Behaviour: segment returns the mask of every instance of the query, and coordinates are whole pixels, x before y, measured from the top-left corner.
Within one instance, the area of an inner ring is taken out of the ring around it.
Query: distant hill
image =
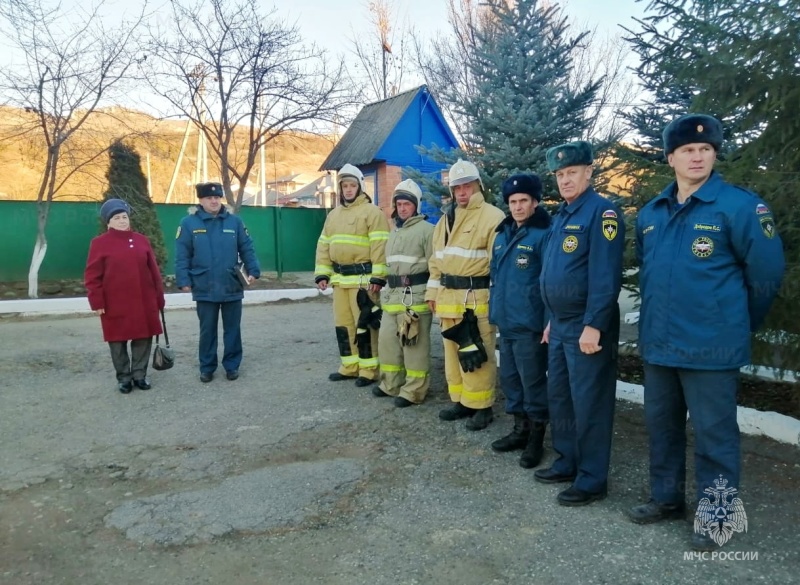
[[[62,154],[60,180],[77,164],[100,151],[116,139],[123,137],[141,154],[143,173],[148,174],[148,159],[153,201],[157,203],[164,202],[188,123],[178,120],[159,120],[141,112],[115,107],[95,113],[74,138],[71,147]],[[13,108],[0,107],[0,199],[34,200],[45,161],[46,148],[39,131],[20,135],[21,128],[33,121],[33,115]],[[266,180],[297,173],[316,171],[333,147],[332,139],[311,134],[294,132],[280,137],[266,146]],[[105,173],[108,167],[108,155],[104,153],[69,178],[56,196],[58,200],[99,200],[106,187]],[[197,131],[192,127],[173,193],[172,202],[189,202],[194,200],[193,188],[198,139]],[[216,180],[218,173],[218,162],[209,154],[209,180]],[[252,190],[258,190],[258,160],[248,182]]]

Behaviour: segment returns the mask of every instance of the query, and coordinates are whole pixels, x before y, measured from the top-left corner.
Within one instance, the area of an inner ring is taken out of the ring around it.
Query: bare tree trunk
[[[49,202],[43,201],[38,203],[37,224],[37,235],[28,275],[28,297],[34,299],[38,298],[38,274],[47,252],[47,241],[45,231],[49,207]]]

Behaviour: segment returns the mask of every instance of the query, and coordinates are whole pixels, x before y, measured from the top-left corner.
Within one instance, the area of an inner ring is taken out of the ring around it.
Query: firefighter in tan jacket
[[[431,311],[425,300],[426,285],[429,279],[428,260],[431,256],[434,226],[425,220],[425,216],[418,213],[422,193],[418,185],[409,179],[398,184],[394,191],[393,200],[395,229],[390,233],[386,248],[386,257],[388,268],[387,285],[381,293],[381,305],[383,313],[379,334],[380,384],[372,389],[376,397],[394,396],[394,406],[405,407],[423,402],[429,389]]]
[[[491,422],[496,380],[495,328],[489,324],[488,313],[490,257],[497,227],[506,215],[501,210],[485,202],[482,182],[475,164],[459,159],[451,168],[449,174],[449,187],[455,203],[437,224],[434,234],[434,255],[430,262],[430,277],[425,298],[440,320],[444,340],[445,372],[452,405],[438,413],[440,419],[450,421],[469,417],[465,427],[470,430],[482,430]]]
[[[339,204],[328,216],[317,244],[315,268],[315,281],[322,292],[329,286],[333,287],[334,322],[341,363],[338,371],[329,375],[331,382],[356,378],[356,386],[367,386],[378,379],[378,329],[380,325],[379,292],[386,283],[386,271],[385,248],[388,237],[388,223],[382,211],[373,204],[363,189],[363,174],[355,166],[347,164],[339,172]]]

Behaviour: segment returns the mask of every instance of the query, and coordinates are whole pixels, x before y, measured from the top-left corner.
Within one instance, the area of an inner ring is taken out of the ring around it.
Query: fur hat
[[[695,143],[708,143],[718,152],[723,142],[723,128],[721,122],[712,116],[701,114],[687,114],[674,120],[666,126],[663,132],[663,137],[665,156],[682,146]]]
[[[593,153],[591,145],[585,141],[574,141],[547,149],[546,156],[548,168],[551,172],[555,172],[566,167],[580,165],[591,165],[593,162]]]
[[[224,191],[223,187],[220,183],[210,182],[205,183],[196,184],[196,193],[198,198],[211,197],[224,197]]]
[[[504,202],[507,204],[511,195],[520,193],[530,195],[536,202],[541,201],[542,191],[542,183],[539,177],[534,174],[516,174],[511,176],[502,183],[502,194]]]
[[[130,206],[124,201],[117,198],[112,198],[104,202],[100,209],[99,214],[106,226],[112,218],[114,216],[121,213],[125,213],[130,214]]]

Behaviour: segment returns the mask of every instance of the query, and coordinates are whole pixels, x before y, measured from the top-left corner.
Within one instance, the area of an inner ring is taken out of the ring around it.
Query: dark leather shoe
[[[376,382],[376,380],[372,380],[360,376],[356,378],[355,385],[358,387],[364,387],[372,384]]]
[[[350,376],[344,375],[338,372],[334,372],[329,375],[328,378],[331,381],[342,381],[346,380],[355,379],[358,377],[356,376]]]
[[[133,382],[136,387],[141,390],[148,390],[152,387],[147,378],[145,378],[138,380],[134,380]]]
[[[127,381],[129,382],[122,382],[118,383],[118,389],[120,393],[127,394],[131,393],[132,389],[133,389],[133,385],[131,381]]]
[[[452,421],[473,416],[477,412],[473,409],[465,406],[460,403],[454,403],[447,408],[440,410],[438,415],[441,420],[448,421]]]
[[[213,380],[214,374],[210,372],[201,372],[200,377],[200,381],[203,383],[207,383]]]
[[[239,375],[239,374],[238,370],[231,370],[226,372],[226,376],[227,380],[232,381],[238,379]]]
[[[492,407],[481,409],[477,409],[472,417],[465,424],[466,429],[472,431],[477,431],[485,429],[493,420],[493,416]]]
[[[710,552],[715,550],[718,548],[716,544],[708,535],[695,532],[692,533],[690,544],[692,550],[700,552]]]
[[[405,398],[401,396],[396,396],[393,401],[394,406],[399,408],[403,408],[415,405],[415,403],[410,401]]]
[[[575,480],[575,474],[563,474],[553,470],[551,467],[547,469],[541,469],[534,472],[534,478],[537,482],[548,484],[570,482]]]
[[[376,397],[389,397],[390,395],[381,390],[379,386],[376,386],[372,388],[372,394]]]
[[[559,504],[565,506],[584,506],[596,501],[604,499],[607,495],[606,489],[598,493],[589,493],[572,486],[558,494],[557,499]]]
[[[633,522],[639,524],[649,524],[658,522],[663,520],[684,519],[686,510],[685,504],[661,504],[651,499],[647,503],[633,507],[627,511],[628,518]]]

